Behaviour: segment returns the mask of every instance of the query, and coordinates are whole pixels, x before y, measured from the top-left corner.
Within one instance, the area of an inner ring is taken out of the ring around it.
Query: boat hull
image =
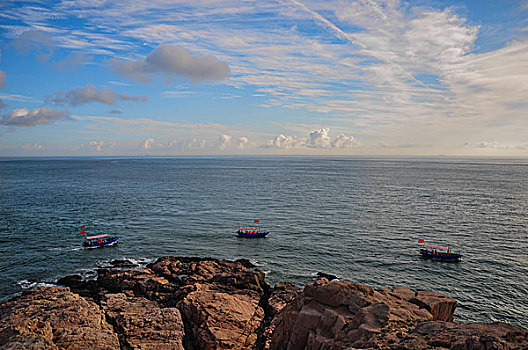
[[[107,246],[111,246],[117,243],[119,237],[113,237],[113,238],[106,240],[102,242],[94,242],[86,241],[82,244],[86,248],[97,248]]]
[[[434,253],[429,250],[425,249],[420,249],[420,253],[422,257],[422,258],[445,262],[460,262],[462,256],[461,254],[453,253]]]
[[[269,233],[270,232],[265,232],[247,233],[242,231],[238,231],[236,232],[238,236],[238,237],[245,238],[262,238],[266,237]]]

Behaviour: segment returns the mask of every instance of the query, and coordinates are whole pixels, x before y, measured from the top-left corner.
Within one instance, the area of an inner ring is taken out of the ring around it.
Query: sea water
[[[211,257],[229,259],[248,258],[266,273],[269,282],[290,281],[302,286],[313,282],[316,272],[324,272],[378,288],[402,285],[418,290],[431,290],[445,293],[459,301],[454,321],[505,321],[528,328],[528,161],[520,159],[382,158],[254,157],[183,158],[146,158],[0,159],[0,302],[12,297],[26,288],[52,283],[61,276],[76,274],[93,277],[95,269],[114,259],[126,258],[144,264],[163,255]],[[432,244],[446,245],[463,254],[462,263],[449,263],[421,260],[416,242],[422,238]],[[79,226],[84,224],[88,234],[110,233],[121,236],[117,246],[98,249],[83,249]],[[261,227],[271,233],[264,239],[236,238],[236,224],[251,225],[259,218]]]

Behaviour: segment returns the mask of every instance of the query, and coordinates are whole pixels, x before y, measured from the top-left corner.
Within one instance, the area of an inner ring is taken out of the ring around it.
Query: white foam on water
[[[37,281],[33,281],[24,279],[17,282],[17,286],[18,284],[24,290],[37,288],[40,287],[51,287],[55,286],[55,284],[47,282]]]

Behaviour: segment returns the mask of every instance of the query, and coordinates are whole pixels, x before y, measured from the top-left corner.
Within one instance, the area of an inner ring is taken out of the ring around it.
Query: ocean
[[[93,277],[94,270],[116,259],[128,259],[143,264],[164,255],[211,257],[226,259],[248,258],[266,273],[269,282],[290,281],[302,286],[313,282],[318,271],[378,288],[402,285],[418,290],[431,290],[445,293],[458,301],[454,322],[483,321],[504,321],[528,328],[528,159],[393,158],[299,157],[234,157],[158,158],[140,158],[0,159],[0,302],[13,297],[26,288],[53,283],[57,278],[71,274]],[[419,257],[417,241],[422,238],[431,244],[448,245],[464,255],[460,263],[446,263],[424,260]],[[120,235],[117,246],[83,250],[79,226],[84,225],[88,234],[108,233]],[[251,225],[259,218],[261,227],[271,233],[264,239],[245,239],[236,237],[237,223]]]

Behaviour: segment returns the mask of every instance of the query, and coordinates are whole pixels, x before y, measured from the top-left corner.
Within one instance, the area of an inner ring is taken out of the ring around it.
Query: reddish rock
[[[101,303],[102,307],[105,311],[108,319],[117,329],[120,336],[121,342],[127,349],[160,350],[167,349],[183,349],[184,327],[180,313],[177,308],[160,308],[157,303],[146,299],[142,297],[132,297],[121,293],[105,295]]]
[[[212,289],[212,286],[197,284],[195,291],[189,293],[178,305],[184,316],[191,327],[192,335],[197,349],[251,349],[257,340],[257,331],[264,317],[264,310],[259,306],[260,295],[253,293],[227,293]]]
[[[0,349],[184,349],[251,349],[347,349],[360,348],[383,349],[416,349],[441,348],[457,350],[488,349],[528,349],[528,331],[503,323],[480,323],[452,324],[456,301],[440,293],[411,290],[405,287],[377,289],[348,281],[330,282],[323,277],[301,289],[290,283],[280,283],[271,289],[265,280],[263,271],[253,270],[249,261],[241,260],[233,262],[213,259],[162,257],[145,269],[123,271],[116,269],[101,269],[96,281],[83,281],[80,276],[72,276],[59,280],[72,288],[40,288],[2,304],[0,310]]]
[[[272,288],[268,301],[269,308],[271,316],[275,316],[303,290],[292,283],[288,282],[282,282],[277,284]]]
[[[510,349],[528,349],[528,330],[522,329],[509,324],[499,322],[493,323],[476,323],[458,324],[440,321],[432,321],[419,324],[411,333],[393,348],[405,350],[432,348],[445,348],[455,350]]]
[[[421,308],[425,308],[433,315],[433,319],[443,321],[449,322],[453,322],[454,317],[454,313],[456,306],[456,301],[449,297],[440,293],[428,291],[418,291],[414,297],[408,300],[408,301],[417,305]]]
[[[98,270],[97,284],[99,288],[99,294],[106,294],[108,292],[118,293],[127,291],[137,296],[144,296],[150,299],[157,299],[162,300],[164,295],[172,293],[179,287],[171,283],[164,277],[158,275],[148,268],[147,269],[123,271],[116,269],[104,269]]]
[[[91,301],[71,292],[68,287],[53,287],[51,288],[39,288],[25,293],[20,297],[2,304],[0,308],[0,348],[5,349],[120,349],[118,338],[111,325],[106,322],[104,314],[100,307]]]
[[[260,331],[262,332],[260,341],[262,345],[263,349],[271,349],[271,341],[272,335],[278,323],[278,316],[284,307],[292,301],[302,290],[302,289],[290,282],[282,282],[277,284],[272,288],[268,300],[267,311],[266,327]]]
[[[355,284],[349,281],[339,281],[330,283],[326,280],[320,280],[315,284],[306,286],[302,294],[285,307],[279,316],[276,329],[272,337],[271,348],[276,349],[331,348],[335,349],[375,347],[389,338],[393,338],[394,334],[415,325],[420,322],[434,320],[433,316],[425,307],[421,308],[405,299],[413,294],[400,288],[391,290],[387,289],[377,290],[365,285]]]
[[[153,272],[172,282],[180,284],[180,288],[174,295],[174,300],[179,300],[177,306],[181,311],[190,333],[189,337],[193,339],[194,345],[197,349],[210,349],[253,348],[258,338],[258,332],[264,321],[265,311],[261,305],[263,296],[269,287],[265,281],[263,272],[250,269],[252,265],[246,260],[230,261],[211,259],[168,257],[159,258],[155,263],[148,266]]]

